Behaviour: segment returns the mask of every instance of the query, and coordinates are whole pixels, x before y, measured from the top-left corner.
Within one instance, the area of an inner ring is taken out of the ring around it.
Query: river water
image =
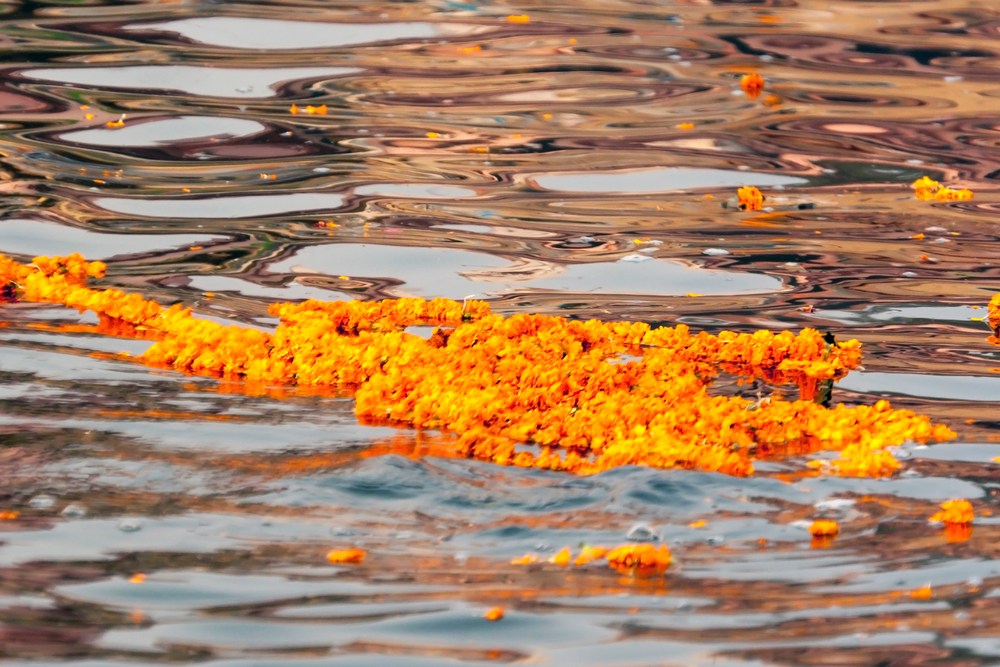
[[[0,252],[21,258],[78,251],[109,264],[108,284],[244,326],[270,327],[267,305],[275,301],[433,296],[486,298],[495,312],[688,324],[707,331],[817,327],[864,343],[865,365],[837,385],[835,401],[871,403],[880,398],[929,414],[959,432],[957,443],[902,448],[903,472],[889,480],[813,477],[801,460],[770,464],[747,480],[700,472],[621,468],[587,478],[430,456],[437,435],[357,424],[350,397],[289,390],[257,392],[123,362],[114,353],[141,351],[147,343],[94,336],[73,310],[25,304],[0,305],[0,509],[17,515],[0,523],[0,657],[6,664],[259,666],[266,665],[985,665],[1000,662],[1000,523],[994,516],[1000,451],[1000,348],[986,344],[985,303],[1000,287],[996,180],[1000,138],[1000,15],[989,1],[855,2],[846,0],[490,2],[52,2],[4,3],[0,23]],[[675,561],[664,576],[630,578],[601,567],[564,567],[545,561],[561,548],[655,539],[670,545]],[[948,498],[969,498],[978,512],[971,534],[947,535],[927,519]],[[922,175],[976,192],[972,201],[919,201],[909,184]],[[818,516],[838,519],[842,534],[829,545],[812,544],[806,527]],[[768,196],[762,212],[738,211],[735,191],[756,184]],[[362,564],[328,564],[327,550],[365,548]],[[765,76],[765,93],[752,100],[739,86],[749,71]],[[538,555],[539,565],[510,564],[525,552]],[[506,611],[500,622],[482,617],[495,605]]]

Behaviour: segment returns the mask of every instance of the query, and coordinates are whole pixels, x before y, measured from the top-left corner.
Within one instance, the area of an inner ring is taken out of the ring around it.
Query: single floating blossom
[[[930,517],[929,521],[936,522],[940,522],[946,524],[967,525],[972,523],[974,519],[974,510],[972,505],[968,500],[962,499],[953,499],[945,502],[940,505],[941,509]]]
[[[1000,344],[1000,292],[991,298],[987,308],[988,313],[986,321],[992,332],[992,336],[988,340],[995,343]]]
[[[743,186],[738,189],[737,194],[739,202],[740,210],[757,211],[762,209],[765,197],[757,187],[753,186]]]
[[[341,550],[331,550],[326,555],[326,560],[333,564],[342,563],[357,564],[363,562],[367,554],[364,549],[356,548],[350,548]]]
[[[758,73],[750,73],[742,76],[740,82],[740,86],[749,99],[756,99],[764,91],[765,82],[764,78]]]
[[[834,520],[826,520],[820,519],[812,522],[809,528],[810,534],[815,537],[831,537],[839,534],[839,524]]]
[[[550,558],[550,562],[560,566],[566,566],[570,564],[572,557],[571,550],[567,547],[565,547]]]
[[[607,553],[607,559],[610,567],[621,573],[645,575],[662,573],[668,568],[672,561],[672,554],[666,545],[654,546],[650,544],[640,544],[638,545],[626,545],[615,548]]]
[[[943,186],[938,182],[925,175],[913,182],[911,186],[914,190],[915,197],[919,200],[926,201],[933,200],[944,201],[972,200],[975,194],[969,189],[954,189]],[[923,239],[923,234],[918,237]]]
[[[484,618],[489,621],[494,622],[504,619],[504,609],[499,606],[495,606],[486,611],[483,615]]]

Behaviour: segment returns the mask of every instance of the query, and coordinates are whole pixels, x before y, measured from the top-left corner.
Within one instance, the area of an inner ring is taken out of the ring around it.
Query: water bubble
[[[822,512],[844,512],[852,508],[856,505],[856,501],[852,499],[840,498],[833,498],[827,500],[819,501],[814,504],[815,510]]]
[[[725,543],[725,537],[721,535],[714,535],[716,536],[711,536],[706,539],[706,543],[711,546],[719,546]]]
[[[918,273],[911,271],[906,271],[901,274],[901,277],[908,278],[912,278],[917,277]]]
[[[40,494],[35,496],[28,501],[28,504],[31,508],[39,510],[49,510],[54,507],[56,500],[53,496],[45,494]]]
[[[619,262],[629,262],[636,263],[641,262],[648,261],[653,258],[645,255],[635,253],[633,254],[626,255],[620,258]]]
[[[118,524],[118,529],[123,532],[130,533],[139,531],[142,527],[141,522],[135,518],[124,518]]]
[[[73,503],[68,505],[62,510],[61,515],[66,518],[84,518],[87,514],[87,510],[85,506]]]
[[[645,524],[636,524],[630,528],[626,535],[627,540],[635,542],[652,542],[659,541],[660,537],[651,527]]]
[[[721,248],[708,248],[702,251],[702,255],[713,256],[723,256],[731,254],[728,250]]]

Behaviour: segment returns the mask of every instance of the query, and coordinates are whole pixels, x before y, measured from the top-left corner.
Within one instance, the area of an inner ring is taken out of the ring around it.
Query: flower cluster
[[[626,544],[610,549],[599,546],[583,546],[577,557],[573,559],[571,550],[566,546],[547,561],[562,567],[572,565],[580,567],[599,560],[606,560],[608,567],[624,574],[646,576],[663,573],[672,562],[672,554],[666,545],[655,546],[650,544]],[[535,554],[528,554],[512,560],[511,564],[522,565],[530,565],[540,562]]]
[[[912,183],[912,187],[918,200],[956,201],[961,200],[970,200],[974,197],[974,193],[970,190],[966,189],[954,189],[942,186],[939,182],[932,179],[927,176],[923,176]]]
[[[0,283],[11,298],[61,304],[99,314],[104,332],[156,341],[138,360],[152,366],[266,386],[340,387],[354,391],[358,419],[368,423],[391,423],[456,433],[453,455],[513,465],[589,474],[624,465],[696,469],[748,476],[755,460],[806,455],[823,449],[840,451],[842,457],[827,465],[832,473],[863,476],[890,475],[900,466],[887,449],[911,439],[922,442],[954,438],[952,431],[908,410],[893,410],[885,400],[869,406],[827,408],[813,401],[819,383],[837,380],[861,363],[858,341],[830,342],[819,331],[694,334],[685,325],[655,328],[640,322],[569,321],[561,317],[521,314],[507,317],[491,314],[485,302],[409,299],[364,303],[307,302],[274,304],[270,312],[281,320],[274,333],[198,319],[179,304],[168,308],[135,294],[83,287],[85,277],[103,275],[103,266],[79,258],[38,258],[29,266],[0,257]],[[776,394],[760,401],[712,393],[713,381],[723,373],[774,384],[798,386],[799,400],[787,400]],[[427,339],[405,331],[414,324],[437,327]]]
[[[753,186],[743,186],[738,189],[737,194],[739,202],[739,207],[741,210],[754,211],[762,210],[765,197],[757,187]]]

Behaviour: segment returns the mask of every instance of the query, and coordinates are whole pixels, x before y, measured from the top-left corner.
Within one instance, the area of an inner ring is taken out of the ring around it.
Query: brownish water
[[[997,225],[1000,142],[1000,13],[991,2],[633,1],[511,4],[437,0],[417,3],[8,2],[0,19],[0,252],[21,257],[77,251],[109,262],[109,283],[224,320],[268,327],[267,303],[301,298],[366,299],[408,295],[486,298],[495,310],[687,324],[708,330],[818,327],[864,341],[866,368],[841,382],[834,399],[851,403],[887,398],[946,422],[961,434],[958,444],[903,448],[904,473],[884,481],[804,477],[802,461],[767,466],[754,478],[629,468],[583,478],[423,456],[436,435],[357,425],[350,399],[290,392],[248,397],[240,388],[122,363],[106,355],[145,344],[91,336],[71,326],[87,319],[60,308],[0,305],[0,508],[21,514],[0,524],[0,657],[11,664],[401,665],[986,665],[1000,662],[1000,524],[994,516],[1000,448],[1000,348],[985,343],[984,304],[1000,287]],[[665,576],[633,580],[600,567],[513,566],[510,558],[588,544],[617,544],[644,532],[669,543],[676,562]],[[951,541],[926,518],[952,496],[972,499],[978,516],[969,539]],[[923,174],[976,192],[974,201],[917,202],[908,184]],[[827,548],[811,548],[806,525],[820,515],[839,519],[843,534]],[[764,212],[739,212],[728,201],[743,184],[758,184],[768,197]],[[328,566],[326,550],[356,546],[369,550],[361,566]],[[738,85],[749,70],[766,77],[765,95],[751,101]],[[327,106],[327,115],[289,114],[290,104]],[[507,617],[492,624],[481,615],[497,604]]]

